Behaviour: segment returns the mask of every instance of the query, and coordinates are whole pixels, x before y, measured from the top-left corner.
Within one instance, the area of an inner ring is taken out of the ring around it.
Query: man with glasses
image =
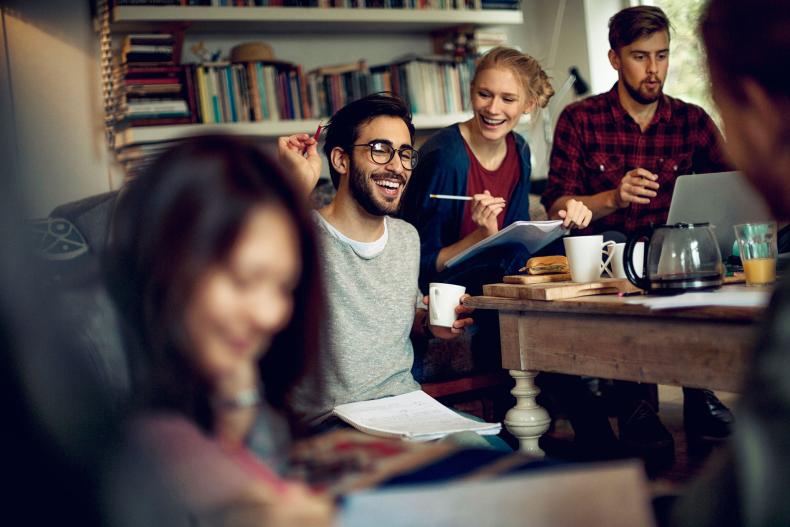
[[[339,404],[402,394],[420,388],[411,373],[413,351],[410,333],[431,333],[440,339],[456,338],[473,320],[461,317],[452,328],[428,326],[424,298],[417,285],[420,247],[418,233],[409,223],[389,216],[396,212],[404,189],[419,158],[413,147],[414,131],[409,110],[400,98],[376,94],[348,104],[334,115],[326,129],[324,150],[337,194],[330,204],[314,213],[321,247],[328,303],[326,307],[327,331],[318,363],[295,389],[291,402],[292,409],[310,426],[322,425],[330,416],[332,408]],[[284,167],[298,176],[306,194],[314,187],[320,174],[321,162],[315,139],[305,133],[279,139],[279,154]],[[460,314],[472,311],[460,305],[455,310]]]

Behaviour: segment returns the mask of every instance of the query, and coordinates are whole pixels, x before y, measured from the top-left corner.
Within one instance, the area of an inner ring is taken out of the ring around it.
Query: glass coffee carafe
[[[702,290],[719,288],[723,283],[724,269],[718,245],[711,225],[707,223],[678,223],[671,225],[661,225],[642,229],[625,244],[623,261],[627,278],[632,284],[650,293],[674,293],[692,290]],[[648,238],[644,253],[644,276],[637,276],[633,263],[633,254],[636,243],[644,238]]]

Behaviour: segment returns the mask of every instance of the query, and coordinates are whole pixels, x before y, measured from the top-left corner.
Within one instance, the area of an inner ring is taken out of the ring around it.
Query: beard
[[[649,95],[645,94],[640,91],[640,86],[634,87],[625,79],[623,79],[623,84],[631,97],[633,99],[640,104],[647,105],[657,101],[663,92],[663,82],[659,85],[659,89],[653,94]]]
[[[382,176],[386,175],[391,178],[395,178],[400,179],[405,188],[405,179],[403,176],[392,174],[385,172],[375,172],[368,175],[364,174],[352,161],[350,168],[350,173],[349,186],[352,196],[359,205],[368,213],[375,216],[383,216],[395,213],[398,208],[400,195],[390,200],[383,198],[376,193],[374,179],[378,176]]]

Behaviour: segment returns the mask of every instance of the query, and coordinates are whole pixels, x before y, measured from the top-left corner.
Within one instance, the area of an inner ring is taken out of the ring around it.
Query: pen
[[[430,194],[430,198],[439,199],[446,199],[453,200],[468,201],[474,199],[470,196],[447,195],[443,194]]]

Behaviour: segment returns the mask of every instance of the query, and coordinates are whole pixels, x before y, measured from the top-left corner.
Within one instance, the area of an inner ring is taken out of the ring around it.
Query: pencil
[[[313,140],[317,143],[319,139],[321,131],[322,131],[322,121],[319,121],[316,131],[312,137]],[[307,153],[309,147],[305,146],[302,152],[303,155]]]
[[[462,201],[466,201],[473,200],[473,197],[469,196],[450,195],[438,194],[430,194],[430,198],[439,199],[458,200]]]

